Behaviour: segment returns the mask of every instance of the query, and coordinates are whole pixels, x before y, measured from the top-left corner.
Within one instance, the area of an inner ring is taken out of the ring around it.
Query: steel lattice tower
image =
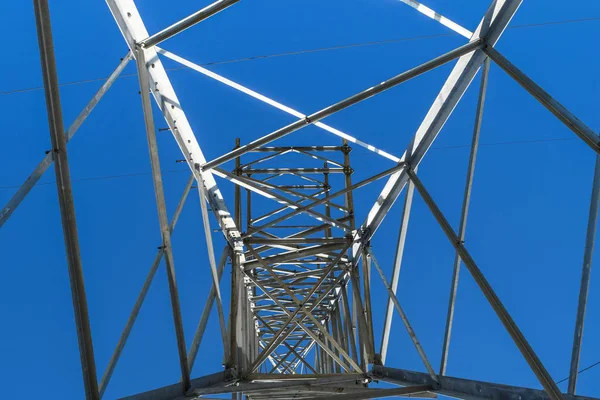
[[[575,395],[600,190],[600,161],[596,165],[572,355],[568,393],[562,393],[463,244],[490,62],[494,62],[595,151],[600,154],[600,137],[494,49],[523,0],[493,0],[473,33],[414,0],[400,0],[466,38],[466,44],[308,116],[159,47],[166,40],[235,4],[238,0],[220,0],[157,33],[150,36],[133,0],[106,0],[130,51],[66,132],[63,126],[47,0],[34,1],[52,145],[52,149],[0,213],[0,227],[52,163],[55,167],[84,381],[87,400],[102,398],[161,259],[165,260],[180,364],[181,382],[126,398],[135,400],[200,398],[211,395],[232,394],[232,398],[269,399],[308,398],[364,399],[402,396],[433,397],[438,394],[465,399],[588,399]],[[162,239],[156,258],[108,366],[100,381],[96,372],[72,196],[66,144],[129,62],[136,63]],[[419,193],[456,251],[440,368],[433,367],[396,295],[413,193]],[[166,57],[298,118],[295,122],[245,144],[237,141],[233,150],[210,161],[205,158],[162,63]],[[541,384],[544,391],[445,376],[459,272],[461,262],[467,268]],[[455,65],[405,152],[399,158],[319,121],[329,116],[449,62]],[[460,224],[457,231],[448,222],[416,173],[422,160],[480,68],[481,81]],[[185,200],[195,187],[199,196],[213,285],[189,351],[185,341],[170,237]],[[153,97],[192,174],[171,222],[167,217],[156,135]],[[404,190],[406,194],[391,279],[386,277],[369,244],[387,213]],[[204,377],[189,376],[213,307],[218,315],[224,351],[223,370]],[[398,313],[428,373],[397,369],[385,364],[393,314]],[[353,180],[352,147],[363,147],[394,162],[394,166],[364,180]],[[337,137],[338,145],[283,145],[278,140],[311,124]],[[355,221],[353,192],[383,178],[388,181],[364,221]],[[381,279],[388,291],[383,336],[379,341],[373,330],[371,280]],[[235,185],[234,210],[230,211],[217,185],[216,176]],[[220,254],[214,250],[210,221],[216,221],[227,244]],[[390,390],[372,387],[378,379],[401,386]],[[231,282],[221,282],[226,265],[231,264]],[[230,285],[230,298],[222,297],[220,287]],[[224,313],[223,302],[229,302],[230,315]]]

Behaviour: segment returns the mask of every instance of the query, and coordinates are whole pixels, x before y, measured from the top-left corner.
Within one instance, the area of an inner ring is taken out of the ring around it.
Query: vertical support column
[[[237,368],[239,373],[238,356],[238,345],[237,336],[238,328],[237,324],[238,316],[238,280],[241,279],[239,256],[232,248],[231,257],[232,270],[231,273],[230,308],[229,330],[230,338],[230,358],[226,365],[227,368]],[[241,219],[241,190],[238,184],[235,187],[235,216],[236,227],[239,223]],[[239,168],[241,161],[238,156],[236,160],[236,174],[239,174]],[[240,147],[240,139],[236,137],[236,148]]]
[[[362,300],[359,269],[358,262],[353,262],[353,267],[350,273],[350,278],[352,287],[353,313],[353,323],[358,325],[358,348],[361,355],[361,368],[366,371],[367,365],[374,361],[374,349],[372,337],[367,320],[367,312]],[[345,185],[346,189],[352,186],[352,181],[351,176],[353,171],[350,165],[350,159],[349,155],[352,150],[346,139],[343,139],[342,151],[344,155],[344,165]],[[351,230],[354,231],[355,227],[353,199],[353,195],[352,191],[348,191],[346,195],[346,206],[351,217],[349,222]],[[368,293],[365,292],[365,301]]]
[[[325,193],[325,197],[328,197],[330,195],[329,172],[325,172],[323,173],[324,179]],[[331,209],[329,203],[330,202],[325,202],[325,215],[329,218],[331,218]],[[324,229],[325,233],[325,237],[330,238],[331,236],[331,226],[327,224],[326,224]],[[328,170],[328,165],[326,161],[324,164],[324,168]]]
[[[350,346],[352,350],[352,356],[355,363],[359,363],[359,360],[356,342],[356,328],[353,322],[346,289],[347,285],[343,284],[341,287],[341,300],[343,301],[344,309],[345,323]]]
[[[370,286],[371,278],[371,261],[367,254],[366,249],[364,250],[362,259],[363,275],[363,290],[365,301],[365,316],[368,338],[369,352],[369,363],[374,363],[375,356],[373,326],[372,316],[371,297],[371,284]]]
[[[578,375],[580,356],[588,294],[592,262],[598,216],[600,197],[600,155],[596,159],[590,207],[587,230],[581,281],[573,345],[568,386],[568,394],[573,395],[575,394]]]
[[[458,235],[460,242],[464,243],[468,213],[473,182],[474,172],[478,148],[481,126],[486,93],[490,63],[489,57],[485,59],[483,66],[477,107],[469,161],[467,172],[466,182],[463,200]],[[460,255],[456,251],[454,262],[454,266],[451,285],[445,330],[440,368],[440,375],[445,375],[446,371],[454,312],[459,276],[461,261]]]
[[[98,387],[94,354],[83,275],[71,182],[67,151],[67,140],[65,136],[53,43],[49,9],[47,0],[34,0],[34,7],[47,110],[53,157],[55,162],[55,172],[67,260],[80,356],[86,399],[91,400],[100,400]]]
[[[151,105],[150,96],[149,78],[144,50],[139,47],[136,51],[137,68],[140,87],[146,132],[150,157],[155,195],[157,207],[167,274],[178,349],[182,380],[182,393],[186,392],[191,386],[189,368],[187,360],[187,352],[184,335],[182,319],[175,273],[169,225],[167,216],[157,143]]]
[[[407,184],[407,190],[405,200],[403,207],[403,212],[399,230],[398,239],[394,261],[394,265],[392,275],[391,288],[394,295],[396,294],[399,281],[399,276],[401,268],[409,221],[412,205],[414,193],[414,186],[410,180]],[[392,298],[389,296],[386,311],[380,351],[381,364],[384,365],[386,360],[392,321],[394,313],[394,304]]]

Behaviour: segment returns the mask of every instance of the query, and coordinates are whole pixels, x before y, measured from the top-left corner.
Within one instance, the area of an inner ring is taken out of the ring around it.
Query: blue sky
[[[496,66],[491,69],[467,233],[466,245],[555,380],[567,377],[569,364],[594,161],[593,152]],[[68,146],[98,374],[102,374],[153,259],[160,240],[137,81],[131,63]],[[48,399],[83,398],[76,336],[53,171],[49,171],[0,232],[4,278],[0,280],[0,311],[4,321],[0,336],[0,383],[7,398],[42,387]],[[203,63],[357,43],[445,34],[449,31],[396,0],[285,0],[242,1],[223,13],[164,43],[163,47],[195,62]],[[367,46],[212,65],[210,69],[308,114],[465,43],[457,34]],[[17,91],[42,86],[32,2],[9,2],[1,7],[0,22],[6,37],[0,84],[4,153],[0,160],[0,204],[5,203],[50,148],[43,91]],[[597,100],[600,89],[596,41],[600,20],[507,29],[496,48],[595,131],[600,125]],[[438,366],[454,252],[419,196],[415,198],[398,295],[433,365]],[[448,375],[532,387],[540,386],[465,268],[461,276],[448,370]],[[176,70],[169,75],[207,158],[212,159],[233,147],[236,136],[247,142],[291,122],[293,118],[192,71]],[[50,2],[59,78],[64,83],[108,76],[128,50],[105,4],[101,2]],[[114,398],[174,383],[179,373],[166,276],[161,267],[104,398]],[[451,63],[331,117],[325,122],[395,154],[401,154],[451,69]],[[477,78],[444,128],[419,170],[422,180],[452,224],[457,228],[478,88]],[[172,238],[186,335],[189,345],[211,283],[197,199],[190,198]],[[525,0],[510,26],[600,17],[600,2],[589,0],[573,4],[557,0]],[[175,142],[166,132],[158,137],[168,208],[172,214],[188,176]],[[152,33],[210,3],[193,1],[166,2],[139,0],[137,6]],[[600,294],[593,269],[581,367],[600,361]],[[473,31],[490,1],[430,0],[424,3]],[[389,277],[401,207],[401,197],[373,240],[373,250]],[[192,376],[199,376],[219,370],[222,352],[216,313],[211,320]],[[396,315],[387,365],[401,368],[424,370]],[[62,86],[61,92],[65,124],[70,124],[102,82]],[[360,148],[351,153],[357,181],[391,166],[388,162]],[[383,185],[383,180],[356,194],[357,221],[361,223]],[[336,139],[309,127],[285,140],[301,143],[333,143]],[[382,284],[374,278],[376,339],[380,338],[385,300]],[[600,374],[600,367],[580,375],[579,394],[600,396],[595,386]],[[219,180],[229,206],[233,206],[233,186]]]

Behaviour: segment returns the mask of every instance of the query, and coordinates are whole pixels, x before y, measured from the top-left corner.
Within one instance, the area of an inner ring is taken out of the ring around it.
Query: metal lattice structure
[[[164,258],[167,271],[182,379],[170,386],[128,397],[135,400],[199,398],[220,394],[259,399],[315,398],[362,399],[402,396],[433,397],[439,394],[466,399],[586,399],[575,394],[600,190],[600,161],[596,165],[568,392],[562,393],[503,305],[463,243],[490,62],[497,64],[595,151],[600,153],[600,138],[494,48],[520,5],[522,0],[494,0],[473,33],[413,0],[402,1],[466,38],[464,45],[312,114],[304,114],[158,47],[162,42],[235,4],[239,0],[221,0],[150,36],[133,0],[106,0],[130,51],[67,131],[63,127],[47,0],[34,0],[53,150],[48,154],[0,214],[1,227],[51,164],[55,166],[87,400],[102,398],[159,265]],[[136,62],[162,238],[162,244],[106,371],[98,384],[79,251],[66,144],[129,62]],[[433,368],[396,295],[408,222],[415,190],[423,199],[456,251],[440,369]],[[295,122],[245,144],[238,142],[233,150],[212,160],[206,160],[160,59],[166,57],[298,118]],[[446,371],[459,270],[462,263],[469,271],[543,387],[544,391],[448,377]],[[323,123],[322,119],[449,62],[455,65],[406,151],[399,158]],[[481,82],[460,225],[457,231],[448,223],[416,172],[432,143],[481,68]],[[213,284],[189,351],[184,337],[170,236],[195,183],[199,196]],[[167,218],[151,98],[156,102],[192,173],[172,221]],[[391,281],[386,277],[369,243],[402,191],[406,192]],[[224,351],[224,370],[197,379],[190,375],[212,308],[217,311]],[[428,373],[396,369],[386,364],[392,317],[397,311]],[[394,162],[394,166],[362,181],[353,181],[351,149],[360,145]],[[337,137],[338,145],[289,146],[275,141],[311,124]],[[353,192],[381,178],[388,181],[364,221],[355,221]],[[381,278],[388,292],[383,337],[377,342],[373,331],[371,281]],[[214,177],[221,178],[235,185],[234,212],[229,211]],[[214,250],[210,222],[216,220],[227,245],[218,260]],[[221,279],[228,261],[232,266],[230,299],[221,297]],[[371,384],[380,379],[402,387],[378,390]],[[229,300],[229,317],[222,309]],[[223,166],[228,162],[236,164],[231,170]]]

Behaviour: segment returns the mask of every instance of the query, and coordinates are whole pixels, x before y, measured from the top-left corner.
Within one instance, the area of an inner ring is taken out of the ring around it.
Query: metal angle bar
[[[240,0],[219,0],[187,17],[140,42],[142,47],[149,48],[158,44],[172,37],[198,23],[205,20],[223,10],[238,2]]]
[[[330,396],[324,396],[318,398],[322,400],[363,400],[377,398],[377,399],[382,398],[404,396],[428,391],[433,388],[429,385],[419,385],[415,386],[409,386],[401,388],[385,389],[366,389],[363,391],[356,393],[341,394]]]
[[[293,150],[289,149],[287,150],[281,150],[272,154],[265,156],[250,162],[240,165],[240,167],[239,168],[243,170],[244,169],[252,165],[266,161],[288,153],[292,151]]]
[[[353,368],[359,370],[358,365],[353,363],[352,359],[332,336],[326,331],[318,320],[310,312],[305,315],[314,323],[316,327],[321,333],[331,344],[335,349],[336,353],[334,354],[328,353],[333,356],[333,355],[338,356],[339,360],[338,352],[349,361]],[[270,274],[285,291],[290,297],[293,302],[299,307],[302,302],[295,294],[267,264],[266,260],[262,258],[259,254],[255,252],[252,246],[248,244],[248,247],[254,256],[264,269],[266,269]],[[289,314],[287,308],[283,308],[275,296],[273,299],[280,305],[285,312]],[[343,366],[345,365],[337,360],[338,364]],[[318,342],[318,338],[313,337],[314,340]],[[344,367],[348,372],[351,369]],[[311,333],[307,332],[312,337]],[[303,327],[299,324],[300,327]]]
[[[175,329],[182,379],[182,392],[187,391],[190,387],[190,372],[188,367],[186,347],[178,292],[175,274],[169,225],[166,211],[166,207],[155,130],[150,99],[149,79],[145,54],[143,49],[137,49],[136,54],[136,60],[142,101],[144,120],[152,170],[152,175],[162,241],[168,280],[171,303]]]
[[[148,292],[152,282],[163,256],[163,250],[161,246],[159,249],[136,301],[123,331],[120,336],[119,340],[102,378],[99,387],[100,398],[102,397],[109,383],[116,366],[134,325],[140,310]],[[169,229],[172,234],[178,220],[194,181],[194,177],[192,173],[187,183],[178,205],[172,217]]]
[[[468,165],[467,174],[458,233],[459,240],[464,243],[465,238],[467,221],[475,167],[484,108],[490,64],[489,57],[484,62],[482,73],[473,134]],[[454,312],[460,269],[461,260],[460,255],[456,252],[454,263],[445,329],[440,366],[440,375],[445,375],[446,371]]]
[[[371,260],[363,255],[362,263],[363,271],[363,276],[362,280],[363,284],[363,291],[365,300],[364,304],[366,320],[366,324],[368,335],[370,350],[371,355],[372,353],[373,362],[375,355],[375,349],[373,327],[372,311],[371,302]]]
[[[283,150],[290,149],[296,149],[308,151],[339,151],[343,149],[341,146],[265,146],[255,149],[251,150],[251,152],[270,152]]]
[[[431,70],[465,54],[469,53],[480,47],[482,43],[481,39],[477,39],[436,58],[371,87],[348,98],[323,109],[275,131],[268,134],[252,142],[219,157],[202,165],[202,170],[206,171],[214,168],[247,152],[264,145],[314,123],[333,114],[358,103],[402,83]]]
[[[314,174],[327,172],[328,173],[344,173],[343,168],[265,168],[261,169],[244,169],[243,173],[250,174],[260,174],[283,173],[308,174]]]
[[[348,249],[346,248],[340,254],[325,270],[323,277],[319,280],[305,297],[302,304],[293,312],[291,316],[286,319],[282,327],[272,339],[267,348],[254,362],[250,370],[253,371],[264,361],[265,355],[263,354],[270,352],[284,340],[293,330],[289,330],[285,335],[284,330],[292,321],[301,310],[305,313],[310,313],[335,286],[338,283],[344,278],[344,274],[342,274],[330,284],[329,288],[323,291],[309,308],[305,309],[304,308],[307,302],[320,287],[339,262],[343,253]],[[301,323],[306,316],[304,316],[299,319]]]
[[[196,179],[201,185],[202,179],[209,192],[209,199],[213,213],[217,219],[225,237],[235,251],[239,253],[241,249],[240,232],[226,206],[221,193],[212,174],[208,172],[199,177],[194,164],[204,164],[206,160],[172,86],[160,59],[159,59],[154,47],[146,49],[146,59],[152,64],[148,71],[153,83],[152,88],[152,93],[190,169],[196,175]],[[105,0],[109,7],[128,45],[132,51],[136,51],[136,43],[149,36],[135,4],[133,0]]]
[[[432,389],[432,393],[437,393],[449,397],[469,400],[490,399],[513,399],[546,400],[550,399],[547,393],[541,390],[522,387],[509,386],[495,383],[440,376],[439,379],[440,387],[436,389]],[[380,366],[375,366],[371,374],[373,378],[400,385],[411,385],[432,384],[433,382],[429,374]],[[563,396],[568,400],[598,400],[590,397],[567,395]]]
[[[305,358],[312,349],[314,347],[316,347],[316,343],[315,341],[311,341],[311,343],[303,350],[302,357]],[[293,368],[296,371],[301,362],[301,360],[298,360]],[[302,368],[300,373],[303,374],[304,372],[304,364],[303,363]]]
[[[569,378],[568,389],[568,394],[575,394],[577,382],[581,348],[589,287],[593,253],[595,240],[600,199],[600,156],[596,155],[596,159],[588,221],[585,246],[579,297],[573,344]]]
[[[321,160],[328,164],[332,164],[343,168],[343,164],[325,157],[315,154],[311,153],[308,151],[297,149],[292,149],[292,151],[298,154],[302,154],[307,156],[311,158]]]
[[[347,331],[344,326],[343,318],[341,310],[342,306],[342,300],[338,297],[336,306],[333,312],[334,312],[336,317],[337,323],[337,327],[339,335],[341,339],[344,350],[349,354],[351,353],[348,343],[348,336]]]
[[[286,205],[291,208],[300,209],[301,207],[299,203],[288,199],[285,197],[277,193],[260,187],[246,177],[234,175],[226,171],[216,167],[213,171],[214,175],[221,177],[228,180],[237,185],[241,186],[265,197]],[[327,216],[316,211],[307,209],[303,211],[320,221],[325,222],[335,227],[344,230],[348,230],[347,226],[339,223],[334,219],[328,219]]]
[[[564,397],[542,363],[521,332],[518,327],[469,253],[461,242],[456,234],[427,191],[418,177],[409,169],[407,169],[409,177],[413,182],[417,190],[427,205],[451,243],[459,254],[464,263],[485,296],[529,365],[548,394],[553,399],[564,399]]]
[[[402,162],[407,160],[414,169],[418,166],[463,95],[480,67],[486,56],[481,50],[477,49],[460,57],[417,131],[412,141],[401,158]],[[474,33],[474,38],[479,38],[488,44],[492,45],[496,43],[521,4],[522,0],[494,0]],[[408,178],[405,171],[399,171],[390,177],[384,188],[378,196],[376,201],[361,227],[362,231],[369,237],[375,233],[407,182]]]
[[[285,193],[304,199],[310,199],[313,197],[309,194],[306,194],[290,189],[285,186],[276,184],[268,183],[264,181],[259,179],[255,179],[251,177],[252,171],[248,172],[248,176],[244,176],[244,180],[247,182],[251,182],[258,186],[263,186],[272,190],[279,190]],[[247,171],[243,171],[244,175]]]
[[[229,352],[227,329],[223,309],[220,289],[219,287],[220,277],[217,268],[215,257],[209,218],[206,195],[204,186],[199,184],[198,189],[200,203],[203,223],[206,243],[213,284],[214,289],[215,288],[217,308],[223,344],[225,359],[227,359]]]
[[[47,170],[53,162],[54,153],[50,151],[46,155],[0,212],[0,228],[1,228]],[[65,133],[67,142],[71,139],[104,95],[112,85],[132,58],[131,51],[126,54],[117,67],[91,99]]]
[[[393,293],[396,294],[399,281],[399,277],[402,263],[408,228],[414,193],[414,185],[409,182],[407,186],[407,190],[399,229],[398,238],[394,260],[394,265],[392,274],[391,287]],[[392,321],[394,313],[394,303],[391,297],[388,297],[388,304],[387,304],[381,343],[380,350],[381,362],[384,366],[386,361]]]
[[[56,181],[64,241],[78,341],[81,367],[86,399],[99,400],[95,361],[82,267],[70,173],[68,161],[67,142],[63,122],[58,79],[57,75],[49,7],[47,0],[34,0],[34,7],[44,89],[50,135],[54,156]]]
[[[256,99],[298,118],[306,118],[306,115],[300,112],[237,83],[204,68],[183,58],[163,49],[158,49],[158,53],[163,55],[179,63],[218,81],[228,86],[244,93]],[[348,134],[321,122],[316,122],[315,126],[363,147],[392,161],[399,162],[398,158],[388,153],[358,139]],[[294,146],[294,148],[301,150],[333,151],[340,150],[335,146]],[[252,151],[272,151],[279,148],[276,147],[254,148]]]
[[[270,217],[288,209],[290,207],[284,206],[283,206],[258,217],[252,220],[252,224],[259,222]],[[316,198],[326,192],[326,190],[324,189],[320,191],[309,196],[310,199],[312,199]],[[304,202],[309,199],[302,199],[298,201],[299,204]],[[255,229],[251,226],[249,226],[249,231]],[[339,219],[338,222],[340,222]]]
[[[537,100],[561,121],[596,152],[600,154],[600,137],[592,130],[546,92],[538,85],[510,62],[490,45],[485,45],[483,50],[490,58]]]
[[[348,335],[350,339],[350,345],[352,352],[353,360],[358,364],[359,360],[356,341],[356,328],[352,322],[351,314],[351,310],[349,306],[348,296],[347,293],[346,286],[345,284],[341,286],[341,297],[344,305],[345,323]]]
[[[382,280],[388,292],[389,296],[393,301],[395,306],[408,333],[419,355],[429,374],[434,381],[438,382],[439,379],[429,361],[424,350],[421,345],[407,317],[398,300],[396,295],[392,290],[386,278],[384,273],[372,252],[370,248],[366,247],[366,251],[372,259],[376,269]]]
[[[174,384],[123,398],[120,400],[179,400],[183,398],[181,395],[181,384],[179,383]],[[226,370],[198,378],[192,380],[192,388],[201,388],[223,386],[229,383],[233,378],[231,370]]]
[[[188,355],[188,363],[190,371],[192,371],[199,348],[205,331],[212,308],[217,294],[214,282],[209,292],[202,315],[192,341]],[[230,255],[230,249],[227,245],[223,251],[223,252],[218,265],[218,282],[220,282],[225,266],[227,260]],[[225,347],[229,350],[229,342]]]
[[[351,192],[361,188],[370,183],[371,183],[388,175],[393,174],[405,167],[405,163],[399,163],[399,164],[382,172],[362,181],[358,182],[332,194],[331,194],[305,206],[300,207],[289,213],[279,217],[261,226],[253,227],[251,231],[245,234],[244,238],[245,238],[254,233],[254,230],[261,231],[278,223],[291,218],[303,212],[309,212],[309,210],[334,198]]]
[[[324,244],[345,244],[352,240],[351,239],[343,238],[324,238],[326,237],[318,238],[288,238],[290,239],[282,238],[275,239],[271,238],[263,238],[254,236],[256,237],[250,237],[244,241],[245,243],[256,244],[267,244],[296,245],[313,243]]]
[[[374,354],[372,354],[372,349],[368,342],[370,338],[369,338],[366,325],[364,305],[363,307],[360,289],[360,281],[358,273],[357,264],[358,258],[355,258],[355,262],[352,263],[352,269],[350,273],[353,305],[353,310],[355,311],[355,315],[358,327],[358,346],[361,356],[361,367],[366,370],[368,364],[374,363]]]
[[[290,346],[286,341],[284,344],[289,350],[288,355],[292,353],[298,357],[313,373],[317,374],[316,370],[299,354],[297,352],[295,349],[301,343],[309,336],[306,333],[302,338],[298,340],[294,346]],[[273,330],[269,324],[256,313],[255,314],[258,320],[262,322],[264,327],[265,327],[275,335],[275,330]],[[272,372],[280,366],[278,365],[274,365]],[[283,362],[283,358],[282,358],[280,362]]]
[[[357,374],[339,374],[331,376],[325,376],[313,378],[306,380],[297,380],[293,379],[289,381],[282,380],[274,383],[272,380],[265,382],[241,382],[235,386],[195,389],[188,394],[202,395],[228,393],[237,392],[249,393],[256,392],[268,389],[274,389],[300,387],[305,387],[308,385],[318,385],[337,382],[354,381],[363,378],[362,376],[357,377]],[[297,375],[289,375],[292,377],[297,378]]]
[[[437,21],[441,24],[452,30],[465,38],[469,39],[473,36],[472,32],[456,23],[415,0],[398,0],[403,3],[408,5],[415,9],[422,14],[432,19]]]
[[[280,263],[294,260],[318,254],[331,252],[340,250],[344,248],[349,244],[343,243],[341,244],[333,244],[319,245],[303,248],[299,250],[293,250],[289,252],[272,255],[264,258],[264,261],[270,263]],[[259,260],[255,259],[256,260],[248,260],[243,264],[244,270],[248,271],[260,267],[261,264]]]

